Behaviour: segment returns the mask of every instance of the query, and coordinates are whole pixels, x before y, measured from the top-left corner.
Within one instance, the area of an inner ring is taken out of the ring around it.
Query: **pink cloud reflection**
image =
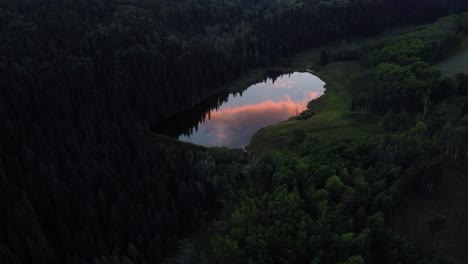
[[[251,137],[259,129],[287,119],[305,110],[309,101],[317,98],[323,94],[325,83],[317,77],[309,73],[295,73],[280,76],[273,81],[272,79],[251,86],[239,97],[235,95],[229,98],[229,102],[224,104],[218,109],[212,112],[208,119],[198,125],[198,131],[188,136],[181,136],[180,139],[197,144],[209,146],[244,147],[248,145]]]
[[[319,92],[309,92],[307,98],[301,101],[293,101],[288,95],[282,99],[277,101],[269,100],[254,104],[245,105],[241,106],[225,107],[211,113],[211,119],[201,125],[205,135],[216,145],[237,146],[243,142],[248,142],[248,140],[260,127],[267,126],[280,121],[285,120],[305,110],[307,104],[310,100],[315,99],[319,96]]]

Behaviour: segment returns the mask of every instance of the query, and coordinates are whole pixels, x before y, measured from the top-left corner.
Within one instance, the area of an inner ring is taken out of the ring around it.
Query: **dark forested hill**
[[[0,259],[2,263],[91,263],[99,257],[102,263],[156,263],[175,248],[178,236],[196,226],[221,205],[226,179],[237,176],[238,167],[246,160],[237,151],[194,149],[163,143],[153,138],[147,125],[196,102],[251,68],[287,61],[289,55],[302,49],[337,39],[369,35],[396,25],[430,21],[443,15],[466,10],[468,3],[463,0],[397,0],[356,0],[328,1],[204,0],[198,1],[138,0],[0,0],[0,7],[0,179]]]
[[[21,90],[38,103],[56,106],[73,99],[73,106],[86,105],[91,101],[98,101],[104,109],[125,108],[146,120],[153,122],[183,107],[187,107],[252,67],[274,63],[299,50],[339,38],[368,35],[393,26],[431,20],[443,15],[464,9],[468,4],[460,0],[441,1],[437,0],[415,1],[261,1],[221,1],[214,0],[192,1],[139,0],[135,1],[118,0],[100,1],[91,0],[79,1],[54,0],[50,1],[2,1],[0,5],[1,45],[1,84],[5,87],[17,86],[21,89],[10,89],[8,96],[20,101],[24,99],[21,94],[14,94]]]

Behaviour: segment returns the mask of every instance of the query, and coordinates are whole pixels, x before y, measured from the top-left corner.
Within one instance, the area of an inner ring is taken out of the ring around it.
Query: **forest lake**
[[[251,85],[241,93],[231,93],[225,92],[209,98],[194,106],[164,120],[153,126],[153,131],[188,142],[209,147],[215,146],[237,148],[243,148],[247,146],[254,133],[264,127],[283,121],[300,113],[306,109],[308,102],[323,95],[325,88],[325,83],[310,72],[295,72],[279,75],[277,74],[267,78],[262,82]]]

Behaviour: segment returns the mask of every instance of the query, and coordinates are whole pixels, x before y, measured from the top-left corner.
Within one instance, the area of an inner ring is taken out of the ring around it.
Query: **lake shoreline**
[[[161,122],[191,109],[201,104],[205,101],[222,94],[227,93],[239,93],[244,91],[254,84],[262,82],[268,78],[268,74],[272,72],[279,74],[285,74],[295,72],[301,73],[306,72],[310,73],[321,79],[324,75],[320,75],[320,52],[325,47],[319,47],[308,49],[291,56],[289,59],[289,65],[279,64],[275,66],[254,68],[243,74],[234,80],[224,85],[203,97],[198,99],[195,103],[187,107],[182,108],[165,116],[156,122],[149,125],[151,126]],[[165,136],[165,135],[155,132],[151,129],[152,134]],[[326,92],[327,86],[325,86],[324,96]],[[283,121],[289,120],[292,116]]]
[[[246,87],[242,86],[241,93],[232,89],[225,90],[218,95],[205,100],[191,108],[153,125],[152,131],[188,142],[205,146],[221,146],[235,148],[244,148],[248,146],[251,136],[262,128],[288,119],[306,110],[310,101],[323,95],[326,83],[318,77],[309,71],[269,71],[265,78]]]

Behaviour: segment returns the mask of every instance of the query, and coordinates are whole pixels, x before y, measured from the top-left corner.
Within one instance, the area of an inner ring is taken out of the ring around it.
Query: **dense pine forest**
[[[432,64],[446,57],[468,32],[468,3],[463,0],[326,0],[231,0],[80,0],[0,0],[0,116],[3,123],[0,130],[0,263],[158,263],[163,262],[187,263],[444,263],[437,258],[418,250],[409,242],[397,236],[388,228],[394,214],[409,195],[427,195],[446,161],[464,165],[467,160],[468,102],[454,109],[444,105],[449,98],[465,98],[468,93],[468,75],[462,74],[452,77],[443,76]],[[381,117],[385,133],[365,139],[338,138],[327,142],[297,130],[287,150],[253,155],[242,150],[201,147],[154,135],[150,128],[160,121],[217,93],[221,87],[255,68],[290,64],[292,54],[330,42],[370,36],[394,27],[422,23],[434,23],[427,27],[397,37],[322,51],[322,64],[346,60],[359,61],[365,70],[353,80],[352,110],[363,114],[372,113]],[[205,224],[212,227],[201,243],[193,238],[193,232]]]

